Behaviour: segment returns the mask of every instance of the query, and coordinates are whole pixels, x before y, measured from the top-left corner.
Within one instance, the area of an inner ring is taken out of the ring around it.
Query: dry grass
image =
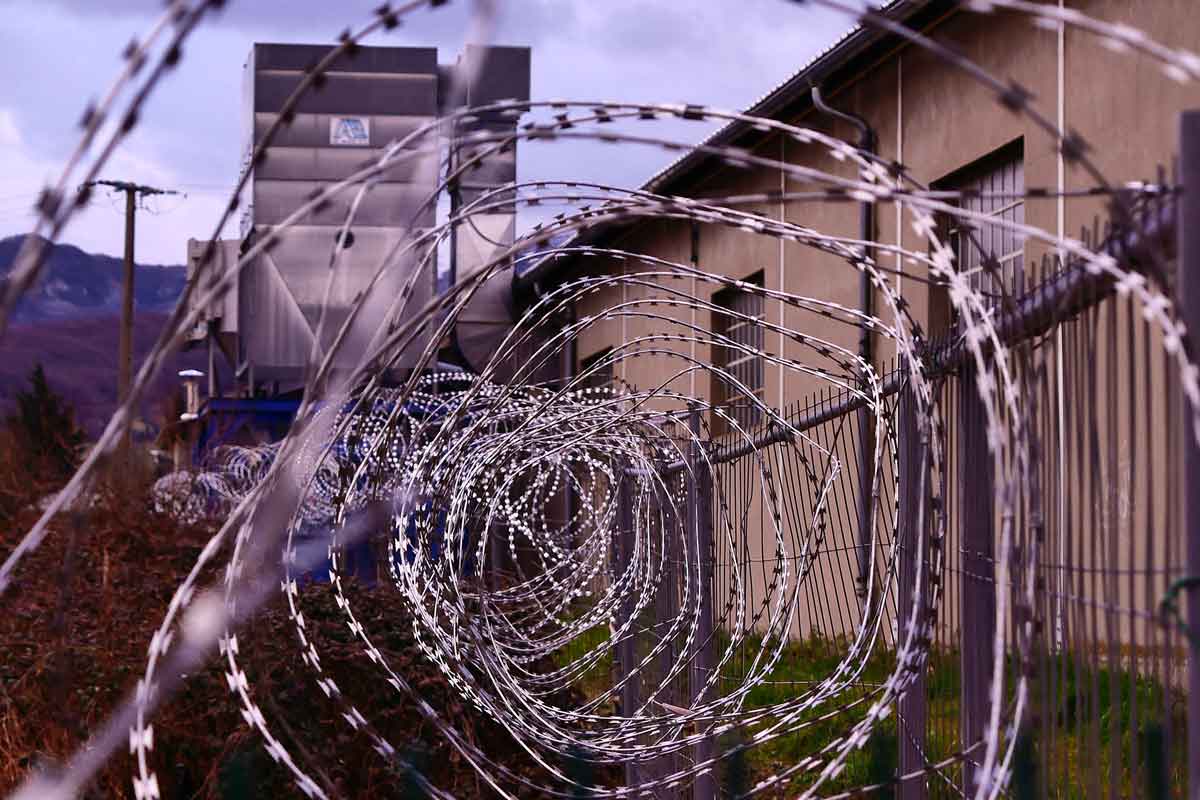
[[[146,483],[135,474],[99,490],[96,505],[76,517],[58,520],[45,545],[22,565],[16,584],[0,601],[0,795],[7,795],[36,765],[51,764],[68,756],[102,723],[144,670],[147,641],[166,609],[173,590],[193,564],[210,530],[184,526],[147,509]],[[316,688],[279,599],[239,635],[243,663],[275,734],[333,795],[347,797],[409,797],[409,777],[375,753],[368,739],[345,725],[340,708]],[[191,676],[155,719],[154,763],[165,798],[298,797],[284,769],[272,762],[243,722],[215,659],[203,672]],[[418,714],[412,701],[395,693],[353,639],[327,585],[311,585],[301,596],[308,629],[321,652],[324,669],[392,744],[418,764],[430,781],[460,797],[489,796],[474,772],[453,747]],[[372,590],[351,581],[346,590],[360,619],[392,665],[467,741],[477,743],[492,757],[522,774],[537,775],[539,770],[504,730],[478,713],[417,653],[401,601],[386,589]],[[95,781],[89,797],[132,797],[130,756],[125,748]],[[27,480],[21,510],[0,526],[0,559],[37,515],[29,504],[48,487]],[[12,458],[0,459],[0,487],[18,487]]]

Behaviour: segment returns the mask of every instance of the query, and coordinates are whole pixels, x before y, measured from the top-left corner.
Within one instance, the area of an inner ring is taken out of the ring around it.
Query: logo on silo
[[[333,117],[331,121],[330,134],[330,144],[336,146],[370,146],[370,119],[359,117]]]

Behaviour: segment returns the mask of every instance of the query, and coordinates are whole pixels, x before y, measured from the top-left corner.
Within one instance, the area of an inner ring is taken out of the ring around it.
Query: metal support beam
[[[919,527],[927,517],[921,513],[927,478],[927,460],[920,437],[915,396],[911,388],[906,387],[900,398],[898,419],[900,460],[900,479],[898,489],[900,496],[898,544],[900,562],[898,587],[899,643],[908,640],[913,603],[920,597],[921,608],[915,614],[918,632],[925,617],[925,598],[918,585],[917,560],[920,554],[918,548],[924,540]],[[923,665],[907,690],[898,700],[899,769],[901,776],[923,769],[926,765],[923,753],[926,749],[925,739],[928,715],[925,670]],[[897,794],[898,800],[923,800],[927,795],[926,778],[922,776],[903,782]],[[928,570],[928,559],[924,559],[924,569]]]
[[[689,416],[689,426],[694,439],[689,448],[687,477],[688,485],[687,572],[698,606],[697,628],[690,655],[690,695],[694,709],[709,698],[704,688],[715,666],[713,632],[713,549],[712,488],[713,476],[699,442],[701,427],[700,410],[693,406]],[[715,800],[717,793],[715,776],[709,771],[695,778],[693,793],[694,800]],[[694,758],[697,764],[714,756],[714,743],[706,738],[695,746]]]
[[[1188,332],[1186,349],[1193,362],[1200,354],[1200,223],[1200,111],[1189,111],[1181,115],[1179,152],[1180,178],[1183,189],[1179,204],[1178,229],[1178,263],[1180,311]],[[1190,411],[1185,397],[1182,406],[1182,430],[1184,445],[1184,482],[1182,494],[1185,505],[1185,528],[1188,575],[1200,575],[1200,451],[1193,434]],[[1189,798],[1200,798],[1200,650],[1193,639],[1189,644],[1187,718],[1188,778]],[[1187,621],[1192,630],[1200,629],[1200,590],[1192,588],[1187,597]]]
[[[679,601],[678,564],[681,554],[674,549],[680,540],[678,535],[680,522],[673,501],[671,488],[679,479],[671,476],[666,487],[656,485],[654,497],[654,516],[650,525],[661,528],[655,540],[660,543],[661,551],[654,555],[655,559],[661,558],[663,563],[661,577],[656,591],[654,629],[657,634],[655,641],[667,636],[665,645],[658,658],[657,681],[662,685],[655,696],[656,701],[682,707],[688,702],[683,695],[681,681],[678,676],[666,682],[671,669],[676,664],[678,637],[669,636],[669,631],[679,618]],[[660,756],[656,759],[655,778],[663,778],[677,771],[681,765],[677,752]],[[661,787],[656,792],[657,800],[681,800],[678,789]]]
[[[960,630],[971,642],[960,647],[961,685],[961,706],[960,725],[962,746],[967,749],[984,738],[989,712],[989,692],[992,670],[995,624],[996,594],[994,560],[994,540],[993,465],[988,453],[986,410],[978,394],[975,365],[968,365],[963,368],[958,387],[959,429],[956,459],[958,467],[959,504],[957,515],[961,539]],[[977,748],[964,762],[961,789],[966,796],[973,796],[976,783],[976,770],[982,750]]]
[[[618,580],[627,575],[636,567],[633,563],[636,535],[632,499],[632,476],[623,475],[618,490],[618,530],[615,538],[616,576]],[[625,681],[620,690],[620,711],[622,717],[632,718],[637,711],[639,703],[639,677],[626,681],[636,666],[637,653],[634,621],[616,646],[616,661],[620,680]],[[635,607],[636,588],[630,585],[625,592],[619,609],[618,630],[631,622]],[[638,764],[632,759],[628,759],[625,766],[626,786],[635,786],[640,782]]]
[[[857,410],[859,477],[858,493],[858,571],[856,588],[860,598],[865,601],[869,594],[868,585],[872,578],[870,571],[870,550],[874,539],[872,529],[875,516],[875,458],[874,416],[865,405]]]

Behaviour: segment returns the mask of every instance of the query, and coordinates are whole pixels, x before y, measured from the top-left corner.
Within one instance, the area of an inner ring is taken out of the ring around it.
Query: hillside
[[[42,362],[52,387],[72,404],[80,422],[91,435],[97,434],[115,407],[122,260],[111,256],[87,253],[70,244],[53,244],[43,275],[19,305],[12,325],[0,341],[0,415],[10,414],[13,395],[25,385],[35,363]],[[135,370],[153,345],[186,280],[184,266],[137,265],[135,276],[135,311],[134,344]],[[140,413],[150,423],[157,424],[162,400],[178,385],[177,371],[186,368],[204,369],[205,359],[202,353],[181,353],[155,382]],[[0,239],[0,276],[7,275],[24,237]]]
[[[42,362],[52,387],[66,398],[76,410],[78,420],[91,435],[96,435],[115,408],[119,333],[118,318],[109,316],[78,319],[63,319],[13,325],[0,342],[0,414],[10,413],[15,392],[25,386],[35,363]],[[206,358],[200,351],[178,353],[155,382],[141,407],[141,416],[157,427],[162,402],[179,383],[176,373],[185,368],[205,369]],[[135,317],[134,334],[135,371],[152,347],[166,319],[164,313],[140,313]]]
[[[23,298],[17,310],[16,321],[23,322],[117,315],[120,310],[122,259],[106,255],[86,253],[78,247],[59,243],[51,246],[49,257],[37,284]],[[172,308],[186,281],[186,267],[180,266],[139,265],[135,268],[135,308],[140,311],[163,312]],[[0,239],[0,277],[7,275],[24,240],[23,236]]]

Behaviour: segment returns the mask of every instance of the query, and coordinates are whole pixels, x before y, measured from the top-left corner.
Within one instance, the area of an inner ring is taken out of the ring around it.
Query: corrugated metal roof
[[[865,44],[876,32],[859,25],[855,25],[789,76],[757,99],[743,113],[754,116],[767,117],[781,105],[786,105],[798,97],[798,91],[807,92],[820,71],[834,69],[852,55],[856,44]],[[749,129],[749,125],[739,120],[731,120],[647,180],[641,188],[645,191],[655,192],[664,184],[691,165],[691,161],[700,161],[708,156],[698,148],[728,142]],[[880,13],[902,18],[929,4],[930,0],[891,0],[880,9]]]

